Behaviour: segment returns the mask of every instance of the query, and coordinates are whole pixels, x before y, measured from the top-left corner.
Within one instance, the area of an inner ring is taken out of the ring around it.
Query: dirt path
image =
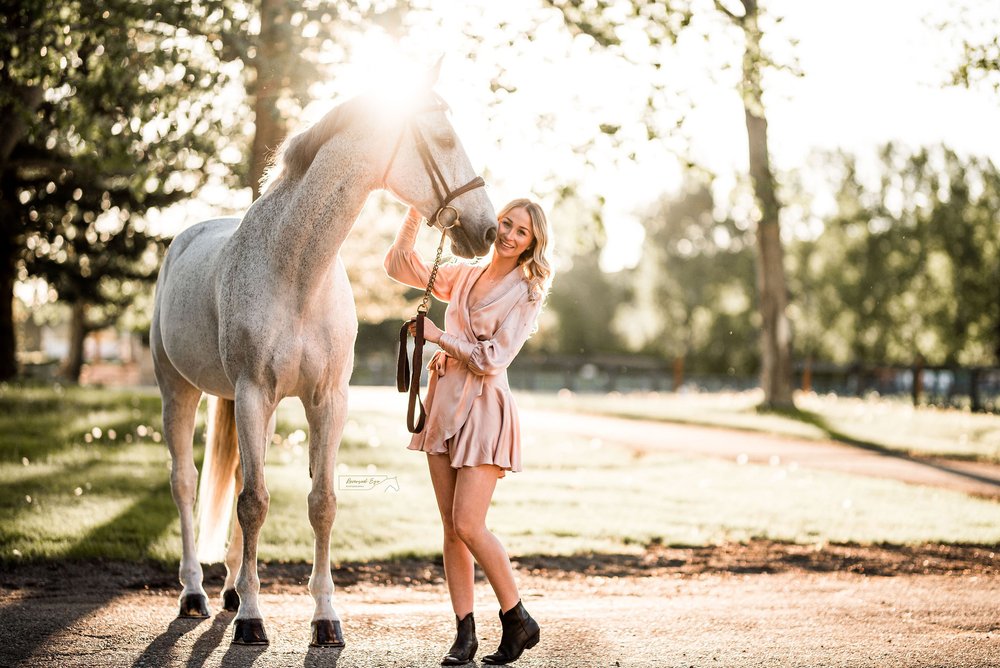
[[[524,667],[767,666],[941,666],[982,668],[1000,665],[1000,556],[983,549],[932,546],[906,549],[841,547],[819,552],[801,547],[761,543],[712,549],[656,549],[640,557],[608,556],[589,561],[539,558],[518,563],[518,577],[526,606],[543,626],[542,642],[515,664]],[[135,666],[338,666],[342,668],[436,666],[451,640],[453,623],[438,563],[404,562],[393,564],[365,564],[338,571],[336,600],[348,644],[343,650],[308,649],[311,602],[303,583],[309,573],[304,565],[271,565],[262,570],[264,608],[272,645],[264,649],[231,646],[231,612],[200,621],[174,619],[177,590],[172,575],[156,567],[114,563],[21,566],[4,575],[0,587],[0,628],[4,629],[0,666],[130,667]],[[499,641],[499,626],[488,585],[479,581],[476,610],[482,657]],[[209,577],[210,592],[217,593],[222,575],[214,570]],[[895,576],[859,574],[880,569]]]
[[[521,410],[522,429],[555,437],[568,434],[622,445],[634,450],[677,452],[759,464],[791,465],[899,480],[910,483],[942,487],[993,499],[1000,499],[1000,465],[911,456],[901,453],[881,452],[831,441],[821,441],[726,429],[525,408]]]

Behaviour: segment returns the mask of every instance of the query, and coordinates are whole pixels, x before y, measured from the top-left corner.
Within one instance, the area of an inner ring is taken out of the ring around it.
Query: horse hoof
[[[265,645],[270,644],[265,633],[262,619],[237,619],[235,622],[235,629],[233,643],[244,645]]]
[[[223,591],[223,610],[233,612],[238,612],[240,600],[238,595],[234,588]]]
[[[312,622],[312,639],[310,645],[312,647],[344,647],[345,643],[341,627],[340,620],[317,620]]]
[[[238,645],[267,645],[267,635],[264,631],[264,619],[236,619],[236,629],[233,635],[233,642]]]
[[[183,594],[180,599],[180,608],[178,617],[183,618],[207,618],[210,616],[207,597],[203,594],[197,593]]]

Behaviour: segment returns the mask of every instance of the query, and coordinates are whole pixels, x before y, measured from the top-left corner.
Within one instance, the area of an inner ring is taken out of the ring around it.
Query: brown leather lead
[[[400,331],[397,361],[397,388],[400,393],[409,392],[407,415],[407,427],[410,433],[422,432],[426,415],[419,393],[422,370],[422,357],[424,341],[424,319],[428,310],[434,284],[441,261],[447,230],[461,224],[460,212],[451,203],[462,194],[485,186],[484,178],[478,176],[452,191],[415,120],[411,118],[406,122],[396,142],[382,178],[383,188],[400,148],[407,128],[412,132],[416,148],[438,200],[438,207],[427,225],[437,225],[442,233],[435,260],[422,301],[417,310],[417,315],[403,325]],[[415,324],[414,351],[411,370],[407,354],[408,331],[411,324]],[[420,111],[432,111],[447,110],[447,105],[435,95],[435,105]],[[419,419],[413,421],[419,406]],[[450,214],[443,219],[446,210],[451,210]]]
[[[397,364],[397,391],[402,392],[409,392],[407,414],[407,427],[409,432],[415,434],[421,432],[424,426],[426,416],[424,407],[419,395],[420,383],[422,372],[422,356],[424,341],[424,313],[419,312],[415,317],[405,322],[399,332],[399,346]],[[412,363],[412,373],[407,354],[407,346],[409,327],[415,323],[414,348]],[[419,418],[414,422],[416,410],[419,405]]]
[[[422,432],[426,416],[424,407],[419,395],[419,389],[422,372],[422,354],[425,341],[424,336],[425,315],[428,311],[433,288],[441,262],[446,235],[443,231],[435,259],[421,303],[417,309],[417,315],[404,323],[399,334],[399,345],[397,359],[397,391],[402,392],[409,392],[407,416],[407,427],[411,434]],[[407,355],[407,342],[410,325],[415,325],[414,352],[411,371]],[[419,420],[414,424],[414,416],[419,405]]]

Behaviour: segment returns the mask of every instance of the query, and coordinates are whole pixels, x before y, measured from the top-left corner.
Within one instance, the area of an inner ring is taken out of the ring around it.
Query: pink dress
[[[532,331],[541,307],[541,297],[530,301],[528,284],[519,268],[512,271],[475,304],[469,304],[470,290],[487,265],[451,264],[440,265],[432,295],[448,303],[440,346],[428,365],[430,373],[425,405],[427,416],[423,432],[413,435],[408,448],[435,454],[448,454],[453,468],[491,464],[501,467],[499,477],[504,477],[506,471],[521,471],[520,432],[517,410],[509,387],[506,370]],[[431,271],[413,249],[419,221],[404,223],[385,259],[385,268],[390,277],[412,287],[425,288]]]

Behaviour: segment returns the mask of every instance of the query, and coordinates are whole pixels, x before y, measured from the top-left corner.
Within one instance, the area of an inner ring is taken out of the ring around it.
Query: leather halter
[[[407,131],[409,129],[414,139],[414,143],[439,203],[438,208],[428,221],[428,225],[436,225],[443,231],[461,225],[460,212],[451,204],[458,196],[475,189],[485,186],[485,180],[478,175],[465,184],[453,190],[449,189],[447,182],[414,118],[410,117],[407,121],[397,140],[382,178],[382,182],[384,186]],[[435,103],[418,111],[417,114],[448,110],[448,105],[435,95]],[[450,214],[445,213],[450,210]]]

